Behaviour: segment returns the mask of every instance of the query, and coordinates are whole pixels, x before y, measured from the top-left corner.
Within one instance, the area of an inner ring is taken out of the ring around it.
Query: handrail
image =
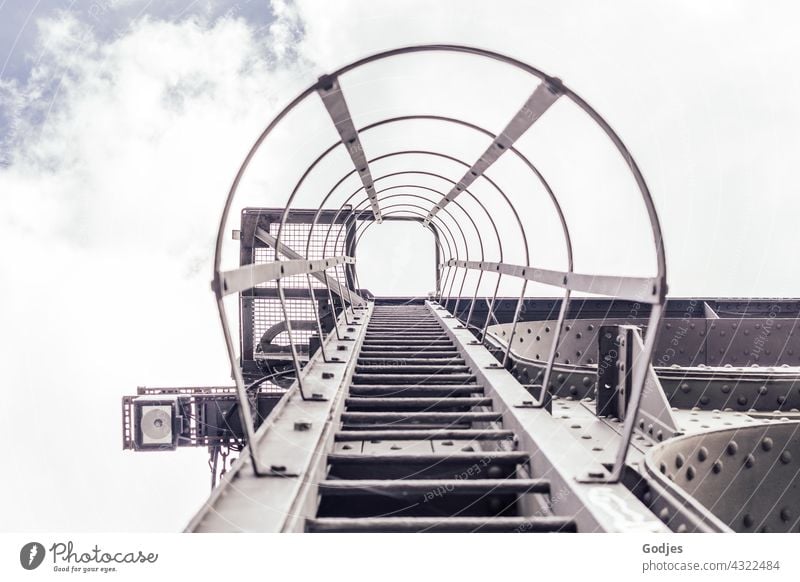
[[[636,277],[584,274],[566,271],[560,271],[520,265],[492,262],[469,261],[450,259],[446,264],[463,268],[500,273],[551,286],[598,295],[653,304],[663,301],[665,292],[658,278]]]
[[[298,259],[275,262],[252,264],[245,265],[237,269],[222,272],[220,277],[221,285],[220,294],[225,295],[241,292],[252,288],[262,283],[283,278],[288,276],[319,272],[338,265],[355,263],[355,258],[343,255],[325,259],[309,261],[305,259]]]

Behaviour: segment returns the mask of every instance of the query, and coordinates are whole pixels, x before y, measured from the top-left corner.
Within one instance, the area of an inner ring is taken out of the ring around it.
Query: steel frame
[[[287,113],[314,92],[318,92],[341,136],[341,142],[347,148],[369,197],[374,188],[366,159],[339,84],[339,79],[349,71],[372,62],[403,54],[444,51],[475,55],[504,63],[538,78],[539,83],[529,99],[485,152],[472,166],[451,192],[429,210],[424,223],[429,223],[438,212],[474,180],[483,175],[486,169],[508,149],[559,98],[566,97],[580,108],[604,131],[625,161],[635,180],[648,215],[653,236],[658,275],[653,289],[659,294],[653,303],[649,332],[644,342],[642,363],[634,371],[632,408],[637,410],[659,326],[666,289],[666,265],[659,221],[649,191],[639,169],[622,141],[600,115],[558,79],[546,75],[537,69],[510,57],[481,49],[455,45],[421,45],[386,51],[357,61],[321,78],[318,82],[304,91],[279,113],[258,138],[243,162],[226,199],[216,245],[214,287],[231,363],[235,370],[235,379],[241,393],[241,373],[236,371],[237,366],[228,321],[222,299],[221,249],[225,224],[240,181],[258,148]],[[633,429],[632,422],[625,426],[625,441],[609,479],[617,482],[621,477],[628,446]],[[569,270],[560,286],[565,290],[556,335],[560,333],[570,296],[572,268],[570,263]],[[283,230],[297,191],[297,186],[288,197],[276,238],[276,246],[280,248]],[[496,268],[498,279],[482,334],[483,338],[490,321],[503,272],[499,263]],[[279,278],[276,283],[286,321],[287,331],[291,338],[291,327],[285,305],[285,296]],[[544,380],[549,380],[558,341],[554,341]],[[523,287],[517,305],[514,321],[515,329],[528,278],[523,278]],[[380,206],[376,198],[371,201],[376,220],[381,221]],[[299,371],[299,364],[294,344],[290,341],[293,361]],[[349,301],[355,323],[355,309],[351,296]],[[577,285],[583,287],[586,283],[579,274]],[[301,181],[312,171],[314,163],[304,174]],[[347,324],[348,308],[343,311]],[[459,259],[450,255],[448,262]],[[447,266],[459,268],[457,262]],[[276,253],[276,262],[281,257]]]

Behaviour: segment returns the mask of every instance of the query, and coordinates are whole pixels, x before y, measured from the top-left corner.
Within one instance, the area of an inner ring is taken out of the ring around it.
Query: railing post
[[[502,363],[504,368],[507,364],[511,349],[516,332],[518,322],[527,286],[527,279],[524,279],[520,295],[516,305],[515,312],[509,339]]]
[[[491,317],[493,316],[493,311],[495,303],[499,288],[502,278],[502,273],[498,273],[498,279],[494,291],[487,315],[481,334],[481,341],[485,338]]]

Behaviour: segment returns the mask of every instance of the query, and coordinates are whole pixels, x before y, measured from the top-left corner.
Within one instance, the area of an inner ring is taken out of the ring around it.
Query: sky
[[[800,144],[800,40],[795,31],[799,10],[792,4],[725,1],[506,2],[488,9],[486,2],[160,1],[0,1],[0,305],[0,374],[5,388],[0,423],[13,476],[0,482],[2,498],[15,500],[0,511],[0,531],[178,531],[208,494],[209,477],[204,450],[144,455],[121,451],[120,397],[142,386],[227,384],[229,370],[209,284],[213,244],[224,197],[241,161],[258,135],[280,108],[324,73],[375,51],[418,43],[471,44],[511,55],[560,78],[599,111],[628,145],[649,184],[663,227],[672,296],[797,296],[798,278],[792,267],[798,246],[796,219],[800,210],[796,173]],[[548,177],[561,198],[576,242],[576,265],[586,272],[652,274],[652,242],[630,179],[609,144],[571,104],[559,101],[517,144]],[[398,58],[341,79],[357,125],[404,113],[436,113],[462,117],[498,132],[535,86],[534,79],[470,57]],[[307,100],[256,157],[236,205],[282,206],[300,173],[336,136],[318,100]],[[563,267],[563,243],[544,193],[515,160],[503,158],[492,171],[527,224],[532,261],[547,267]],[[371,132],[362,139],[369,154],[430,146],[473,162],[487,141],[462,128],[417,122]],[[372,285],[426,292],[431,269],[380,269],[380,255],[417,254],[431,237],[396,225],[365,234],[365,261],[375,266]],[[485,183],[473,188],[503,229],[507,262],[525,261],[512,215]],[[327,191],[348,161],[341,153],[332,155],[299,190],[299,207]],[[413,157],[382,162],[381,173],[412,166],[459,179],[458,164]],[[490,229],[484,214],[463,201],[482,233]],[[495,260],[500,248],[487,235],[486,257]],[[442,180],[418,178],[419,184],[442,189]],[[337,195],[337,204],[355,189],[350,181]],[[404,184],[401,178],[385,180],[386,187]]]

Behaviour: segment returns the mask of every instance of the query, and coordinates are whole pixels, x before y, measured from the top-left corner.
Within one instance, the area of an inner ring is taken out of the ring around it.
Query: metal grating
[[[279,299],[255,298],[253,305],[253,345],[258,346],[262,336],[270,327],[285,320]],[[287,300],[286,305],[290,320],[306,320],[311,321],[315,320],[314,304],[310,300],[300,299]],[[293,330],[294,344],[308,344],[312,330]],[[288,333],[282,332],[271,342],[276,345],[289,346]]]
[[[307,258],[314,260],[329,256],[345,254],[346,238],[343,225],[339,224],[331,225],[325,224],[317,225],[312,232],[310,223],[287,223],[284,227],[281,241],[292,249],[304,255],[309,234],[311,232],[311,241]],[[253,248],[253,263],[263,263],[272,261],[276,258],[274,249],[265,246]],[[284,288],[308,288],[308,278],[304,275],[293,275],[282,279]],[[343,269],[333,269],[328,271],[329,278],[341,283],[343,279]],[[270,234],[277,235],[280,223],[270,223],[269,228]],[[312,285],[315,289],[324,288],[324,284],[311,276]],[[270,281],[256,286],[262,288],[275,288],[275,281]],[[289,259],[281,254],[281,259]],[[332,227],[328,235],[328,226]],[[327,246],[324,244],[327,235]]]

